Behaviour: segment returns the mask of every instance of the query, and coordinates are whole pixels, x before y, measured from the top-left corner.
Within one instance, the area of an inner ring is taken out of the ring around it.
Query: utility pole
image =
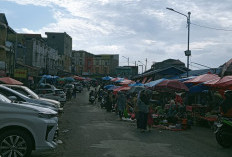
[[[135,67],[136,65],[136,60],[135,62]]]
[[[127,59],[128,63],[128,67],[129,65],[129,57],[121,56],[126,59]]]
[[[188,15],[186,15],[171,8],[165,8],[171,11],[175,12],[186,17],[187,19],[188,33],[187,41],[188,40],[187,46],[187,50],[185,52],[185,56],[187,56],[187,78],[189,75],[189,56],[191,56],[191,50],[189,50],[189,46],[190,36],[190,18],[191,12],[188,12]]]
[[[147,71],[147,57],[146,60],[145,71]]]

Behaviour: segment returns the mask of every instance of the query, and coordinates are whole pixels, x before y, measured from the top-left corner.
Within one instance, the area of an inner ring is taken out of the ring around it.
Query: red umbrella
[[[203,83],[205,84],[203,85],[210,86],[214,86],[214,84],[220,80],[220,78],[216,78],[218,79],[208,81]]]
[[[2,77],[4,78],[0,78],[0,82],[2,82],[6,84],[19,85],[23,85],[23,83],[12,78],[8,77]]]
[[[127,91],[132,87],[126,86],[120,86],[120,87],[113,90],[114,95],[115,94],[119,91]]]
[[[161,82],[155,86],[154,85],[154,89],[163,90],[168,90],[183,91],[187,91],[189,90],[187,86],[183,83],[177,80],[165,80]]]
[[[232,76],[225,76],[222,78],[213,85],[213,87],[222,88],[230,88],[232,85]]]
[[[85,80],[85,78],[78,76],[77,76],[72,77],[76,80]]]
[[[213,80],[220,78],[218,75],[214,74],[205,74],[198,76],[192,79],[185,81],[183,82],[186,83],[192,83],[197,84]]]
[[[135,83],[134,81],[130,80],[125,80],[120,83],[122,85],[126,85],[130,84]]]

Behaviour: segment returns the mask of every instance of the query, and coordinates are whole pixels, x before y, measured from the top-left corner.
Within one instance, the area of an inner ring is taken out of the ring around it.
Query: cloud
[[[225,0],[221,3],[216,0],[148,0],[144,1],[138,0],[4,0],[6,1],[13,2],[19,5],[24,5],[28,7],[32,5],[45,7],[52,11],[55,22],[51,22],[37,30],[33,30],[29,27],[17,28],[14,29],[27,33],[40,33],[44,36],[44,32],[66,32],[73,38],[73,49],[79,50],[81,49],[96,54],[114,53],[130,57],[131,64],[138,60],[144,60],[148,57],[149,65],[154,61],[161,61],[170,58],[180,59],[181,61],[186,62],[186,57],[183,52],[187,49],[187,38],[186,17],[166,9],[167,6],[185,14],[191,11],[191,23],[209,26],[211,27],[232,28],[232,7],[229,0]],[[228,60],[231,56],[231,45],[232,41],[230,32],[226,32],[206,29],[195,25],[191,25],[190,32],[190,48],[192,51],[191,59],[196,62],[201,62],[215,67]],[[126,62],[120,56],[121,63]],[[22,21],[27,18],[22,18]]]

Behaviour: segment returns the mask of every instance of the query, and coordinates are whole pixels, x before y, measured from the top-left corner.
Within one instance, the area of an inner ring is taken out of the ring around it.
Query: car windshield
[[[0,101],[4,102],[11,103],[11,100],[10,100],[1,94],[0,95]]]
[[[27,87],[25,87],[25,90],[30,94],[32,98],[37,99],[39,99],[39,96],[37,94]]]

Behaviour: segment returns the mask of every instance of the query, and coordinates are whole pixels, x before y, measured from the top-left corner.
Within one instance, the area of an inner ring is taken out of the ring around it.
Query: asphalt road
[[[162,130],[154,128],[151,132],[142,133],[137,130],[134,122],[126,121],[119,121],[117,115],[114,113],[109,113],[100,108],[98,104],[89,104],[88,99],[88,93],[85,89],[83,93],[78,93],[76,98],[65,104],[64,112],[59,119],[60,136],[59,138],[62,142],[55,150],[40,152],[33,152],[32,156],[35,157],[164,157],[228,157],[232,157],[232,148],[228,149],[224,149],[218,145],[215,139],[213,131],[208,128],[193,126],[192,129],[185,131],[176,131]]]

